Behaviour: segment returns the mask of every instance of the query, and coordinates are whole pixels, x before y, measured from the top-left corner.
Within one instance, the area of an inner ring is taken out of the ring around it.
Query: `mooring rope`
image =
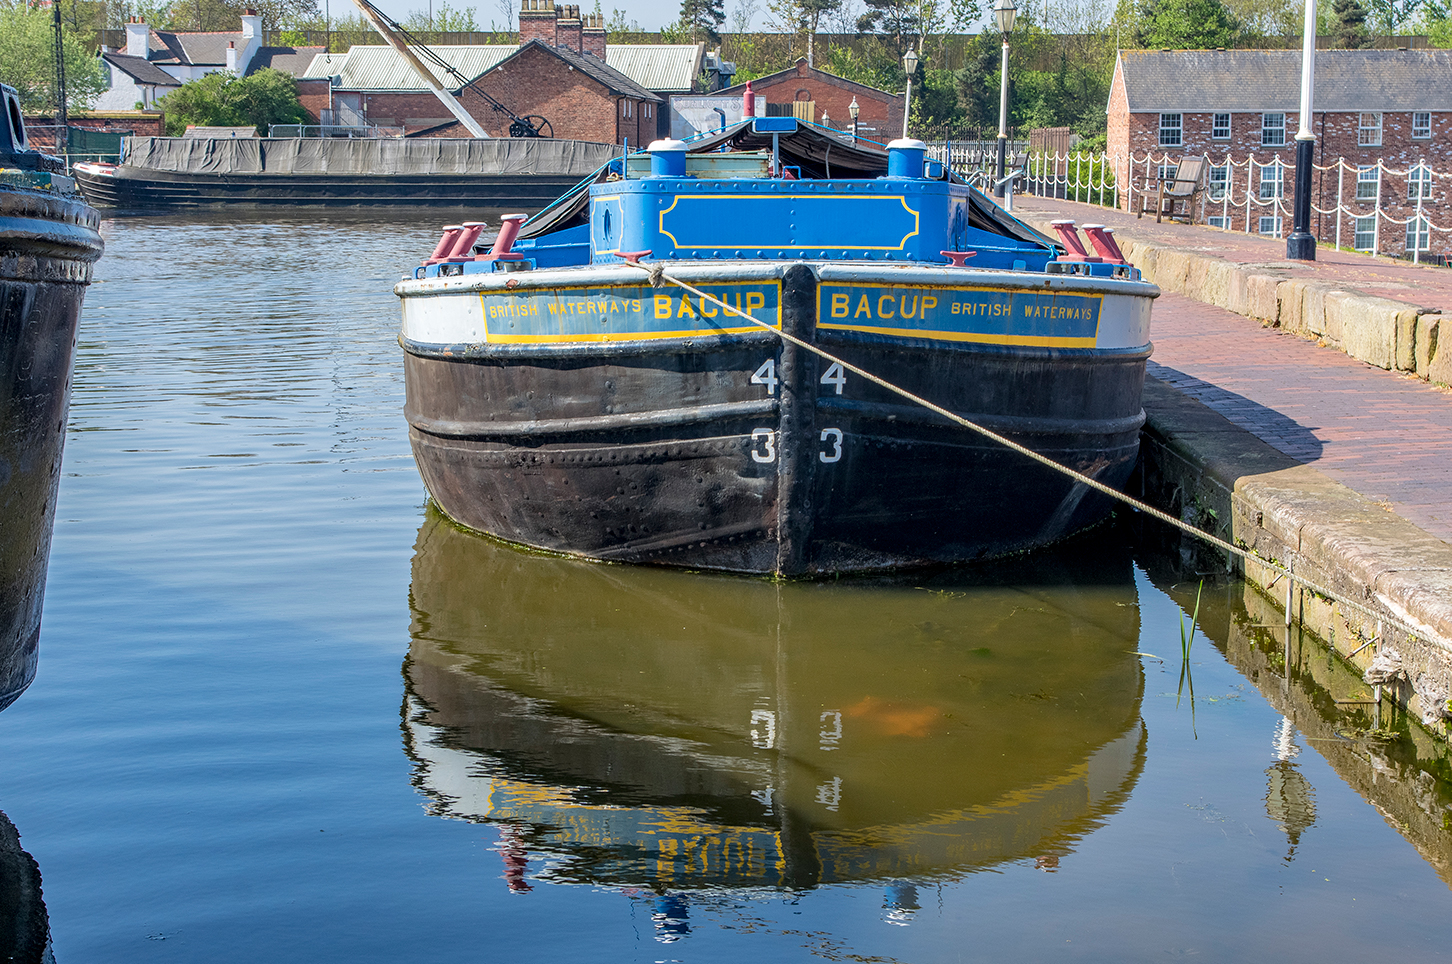
[[[1424,641],[1445,653],[1452,654],[1452,646],[1387,614],[1376,611],[1329,588],[1297,575],[1288,567],[1255,554],[1041,454],[886,380],[727,303],[719,298],[667,273],[662,263],[643,264],[637,260],[627,262],[647,272],[649,283],[657,289],[669,283],[717,305],[729,315],[737,316],[797,346],[868,380],[963,427],[1004,446],[1040,464],[1243,560],[1251,560],[1322,596],[1336,601],[1368,617],[1395,625],[1412,638]],[[1290,618],[1289,603],[1286,616]]]

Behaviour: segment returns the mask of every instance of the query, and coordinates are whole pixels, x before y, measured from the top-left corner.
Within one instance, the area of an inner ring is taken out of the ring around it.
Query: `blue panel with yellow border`
[[[488,344],[550,343],[593,343],[730,334],[760,331],[760,327],[732,316],[718,305],[676,287],[657,289],[647,285],[511,290],[492,289],[479,293]],[[761,320],[780,328],[780,282],[771,281],[735,284],[701,285],[701,290]]]
[[[913,178],[825,181],[742,178],[711,179],[653,176],[634,180],[604,182],[590,187],[590,250],[593,264],[616,263],[621,252],[650,251],[652,259],[746,259],[867,260],[945,264],[944,250],[978,252],[972,266],[1042,271],[1053,254],[1051,249],[969,227],[966,186]]]
[[[1091,348],[1095,345],[1103,296],[1002,288],[954,288],[861,284],[821,284],[818,296],[818,328],[985,344],[1073,348]]]

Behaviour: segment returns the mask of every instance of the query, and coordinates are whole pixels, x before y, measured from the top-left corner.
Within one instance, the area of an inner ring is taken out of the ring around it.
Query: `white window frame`
[[[1407,200],[1414,201],[1420,199],[1429,201],[1432,197],[1432,170],[1424,163],[1419,163],[1410,169],[1407,180]]]
[[[1229,140],[1231,136],[1231,122],[1232,115],[1228,113],[1213,113],[1212,117],[1211,140]],[[1224,122],[1222,127],[1221,123],[1222,117]]]
[[[1219,216],[1210,216],[1207,220],[1209,227],[1231,230],[1231,218]]]
[[[1405,250],[1409,252],[1430,250],[1430,240],[1431,228],[1430,221],[1426,216],[1420,217],[1413,216],[1407,223],[1405,241]],[[1413,247],[1414,242],[1418,244],[1418,247]]]
[[[633,102],[627,98],[623,98],[621,102],[621,114],[622,118],[629,119],[633,116],[632,106]]]
[[[1284,197],[1285,167],[1277,163],[1260,166],[1259,173],[1258,196],[1259,200],[1276,200]],[[1267,178],[1267,171],[1273,171],[1273,175]]]
[[[1160,113],[1159,118],[1159,147],[1178,147],[1183,145],[1183,113]]]
[[[1380,169],[1378,165],[1359,165],[1358,169],[1356,189],[1356,200],[1376,202],[1379,200],[1380,188]]]
[[[1359,112],[1358,141],[1358,146],[1369,147],[1380,147],[1382,143],[1383,114],[1379,112]]]
[[[1265,215],[1258,218],[1258,229],[1257,233],[1263,236],[1274,237],[1280,237],[1282,233],[1282,218],[1278,215]],[[1269,226],[1270,230],[1266,230]]]
[[[1353,248],[1358,251],[1372,251],[1376,250],[1377,218],[1373,215],[1371,216],[1353,218]]]
[[[648,102],[642,102],[643,112],[643,117],[646,119],[650,119],[652,115],[652,105]]]
[[[1261,145],[1267,147],[1283,147],[1286,143],[1286,114],[1282,112],[1262,113]]]
[[[1209,200],[1216,201],[1223,200],[1229,188],[1230,165],[1226,164],[1217,166],[1213,165],[1209,168],[1207,179],[1207,196]]]
[[[1415,139],[1431,139],[1431,112],[1412,112],[1411,137]]]

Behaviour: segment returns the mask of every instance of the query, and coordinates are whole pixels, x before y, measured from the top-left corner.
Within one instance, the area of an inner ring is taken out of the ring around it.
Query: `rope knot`
[[[665,286],[664,275],[664,266],[658,263],[649,267],[648,275],[649,282],[653,288],[660,288]]]

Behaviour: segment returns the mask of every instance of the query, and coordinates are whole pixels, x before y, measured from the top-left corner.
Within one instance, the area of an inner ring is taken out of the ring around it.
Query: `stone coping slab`
[[[1452,685],[1452,546],[1305,464],[1295,460],[1161,380],[1147,377],[1143,403],[1147,417],[1142,439],[1146,498],[1183,518],[1367,608],[1414,628],[1412,635],[1292,581],[1291,608],[1299,620],[1363,670],[1377,651],[1393,649],[1400,655],[1407,679],[1386,686],[1386,694],[1421,715],[1425,723],[1445,730]],[[1285,576],[1251,559],[1243,565],[1245,577],[1279,602],[1286,594]]]

